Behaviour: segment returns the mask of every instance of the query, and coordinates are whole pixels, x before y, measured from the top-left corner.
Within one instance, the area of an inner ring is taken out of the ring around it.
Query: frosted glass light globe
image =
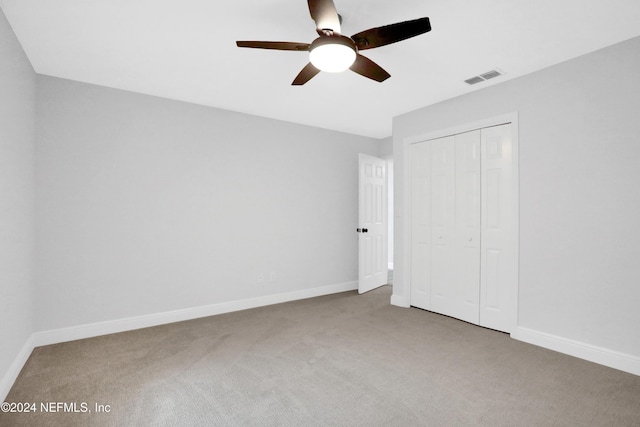
[[[322,71],[331,72],[339,72],[344,71],[350,67],[355,61],[356,57],[356,53],[354,49],[342,40],[338,38],[335,42],[325,41],[314,46],[313,44],[309,54],[311,63],[317,68]]]

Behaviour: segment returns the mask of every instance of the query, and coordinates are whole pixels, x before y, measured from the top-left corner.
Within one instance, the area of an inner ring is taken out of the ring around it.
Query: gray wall
[[[37,236],[38,330],[45,330],[188,308],[357,281],[357,190],[358,152],[378,155],[379,144],[377,140],[38,75],[37,130]]]
[[[385,138],[379,140],[380,146],[380,150],[379,155],[381,158],[392,159],[393,157],[393,136]]]
[[[33,317],[34,225],[34,174],[33,167],[35,136],[35,74],[2,11],[0,9],[0,344],[0,395],[12,379],[7,379],[5,375],[33,331]]]
[[[544,70],[394,118],[394,154],[396,193],[396,262],[394,297],[400,300],[408,298],[409,284],[406,278],[407,252],[405,244],[409,237],[401,232],[409,217],[406,201],[407,169],[404,163],[404,138],[461,125],[516,111],[519,113],[520,233],[519,325],[532,330],[634,356],[640,356],[640,257],[638,220],[640,216],[640,119],[640,37],[630,40]]]
[[[388,192],[388,201],[389,205],[388,214],[388,261],[391,266],[393,264],[394,256],[394,211],[393,207],[394,191],[393,187],[394,177],[393,156],[394,158],[393,149],[393,137],[388,137],[379,140],[380,146],[379,153],[379,157],[387,160]]]

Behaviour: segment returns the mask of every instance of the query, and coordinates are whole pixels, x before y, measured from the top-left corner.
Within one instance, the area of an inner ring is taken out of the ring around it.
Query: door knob
[[[363,232],[362,231],[362,229],[361,228],[357,228],[356,232],[357,231],[359,233]]]
[[[367,233],[368,231],[368,229],[367,228],[363,228],[362,231],[362,233]]]

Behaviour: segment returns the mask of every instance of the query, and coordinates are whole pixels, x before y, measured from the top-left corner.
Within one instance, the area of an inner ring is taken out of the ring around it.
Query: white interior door
[[[388,272],[387,253],[387,190],[386,161],[369,155],[359,154],[359,223],[357,228],[359,243],[359,293],[364,293],[387,283]]]

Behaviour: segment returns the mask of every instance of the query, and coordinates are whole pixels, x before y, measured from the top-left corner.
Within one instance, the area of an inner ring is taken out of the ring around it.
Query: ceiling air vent
[[[478,76],[468,79],[464,82],[470,85],[476,84],[484,81],[484,79],[479,76]]]
[[[490,71],[489,71],[480,75],[483,79],[488,80],[501,75],[502,74],[498,71],[496,70],[492,70]]]
[[[473,77],[466,80],[465,81],[466,84],[473,85],[502,75],[502,73],[495,69]]]

